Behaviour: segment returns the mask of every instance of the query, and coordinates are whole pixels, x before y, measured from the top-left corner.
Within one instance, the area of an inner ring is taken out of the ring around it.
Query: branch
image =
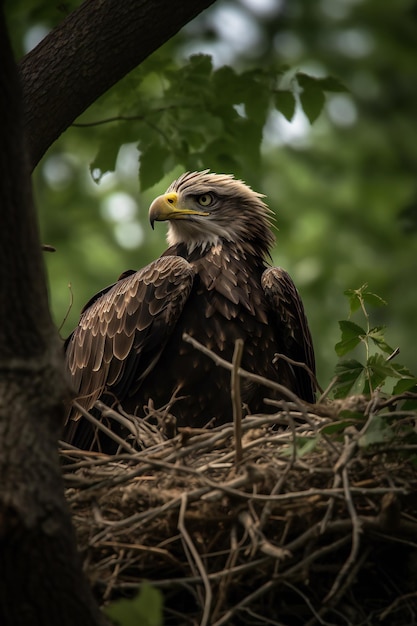
[[[100,96],[173,36],[186,24],[202,11],[212,4],[215,0],[182,0],[179,4],[167,0],[101,0],[86,0],[45,37],[40,44],[22,59],[20,66],[24,94],[25,114],[25,127],[32,170],[47,150],[66,128]]]
[[[233,406],[233,419],[235,439],[235,460],[237,466],[242,459],[243,455],[242,446],[242,406],[239,370],[241,363],[243,353],[244,343],[242,339],[237,339],[235,345],[231,374],[231,394]]]
[[[81,413],[84,418],[88,420],[91,424],[114,440],[119,446],[128,452],[135,453],[135,449],[126,441],[121,437],[120,437],[113,431],[99,420],[92,415],[80,404],[74,400],[73,403],[74,407]]]
[[[185,514],[187,506],[187,494],[183,493],[181,496],[181,503],[178,521],[178,529],[180,532],[185,546],[188,548],[190,555],[194,561],[200,575],[204,584],[205,592],[204,610],[202,618],[200,622],[201,626],[206,626],[209,624],[210,612],[213,596],[211,587],[207,573],[202,560],[185,525]]]

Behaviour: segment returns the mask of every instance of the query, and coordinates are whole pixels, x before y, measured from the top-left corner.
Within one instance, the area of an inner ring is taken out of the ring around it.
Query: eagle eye
[[[203,194],[199,196],[198,196],[197,200],[200,205],[204,207],[206,207],[212,204],[213,200],[213,196],[211,194],[207,193],[208,194]]]

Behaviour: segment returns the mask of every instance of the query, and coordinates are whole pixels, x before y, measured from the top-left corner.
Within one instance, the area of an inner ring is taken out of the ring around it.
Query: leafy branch
[[[385,301],[377,295],[368,290],[368,285],[364,284],[358,289],[352,289],[345,291],[350,306],[349,319],[340,321],[341,339],[334,347],[339,358],[353,351],[359,346],[363,346],[365,354],[363,361],[354,358],[341,360],[336,367],[337,378],[334,388],[334,394],[336,398],[343,398],[350,394],[370,394],[390,381],[394,380],[392,392],[398,394],[413,390],[417,385],[417,378],[404,366],[394,362],[394,358],[399,354],[399,349],[394,349],[385,341],[385,326],[372,326],[367,307],[372,305],[377,307],[386,305]],[[359,310],[362,314],[365,321],[364,326],[354,322],[350,319]]]
[[[279,111],[287,120],[292,121],[298,102],[312,124],[324,108],[326,92],[345,91],[345,87],[335,78],[314,78],[302,73],[295,74],[288,80],[288,67],[249,70],[239,73],[227,65],[214,70],[211,57],[206,55],[193,55],[184,66],[169,64],[167,69],[154,61],[142,64],[141,71],[130,77],[128,82],[129,94],[113,103],[114,114],[103,119],[77,122],[74,126],[83,127],[103,125],[110,127],[102,129],[99,150],[90,168],[97,182],[105,172],[114,170],[119,149],[123,143],[136,141],[140,155],[139,178],[142,190],[152,186],[176,166],[181,165],[186,169],[211,169],[215,171],[232,171],[239,176],[247,177],[247,173],[256,171],[260,164],[260,150],[264,129],[272,110]],[[129,122],[129,128],[123,130],[116,122]]]

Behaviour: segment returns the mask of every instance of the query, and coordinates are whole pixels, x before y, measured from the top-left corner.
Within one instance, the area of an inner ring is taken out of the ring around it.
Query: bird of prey
[[[230,390],[230,373],[182,338],[186,333],[230,363],[237,338],[245,341],[241,368],[282,384],[307,402],[314,402],[315,386],[307,370],[291,362],[303,362],[314,374],[315,366],[312,341],[302,302],[294,284],[286,270],[268,265],[274,237],[271,227],[272,212],[265,203],[262,195],[231,175],[206,172],[186,172],[171,184],[166,193],[156,198],[150,206],[149,216],[152,227],[156,221],[168,221],[168,248],[161,256],[139,271],[126,271],[116,283],[95,295],[84,308],[78,325],[66,342],[66,365],[79,403],[89,410],[98,398],[142,418],[149,403],[156,408],[164,407],[175,397],[170,410],[179,426],[202,427],[232,420],[232,404]],[[72,408],[65,429],[64,438],[78,447],[88,448],[93,446],[94,431],[89,422]],[[265,413],[272,410],[264,404],[264,397],[280,397],[263,386],[241,378],[241,397],[246,413]],[[277,353],[290,358],[276,358]]]

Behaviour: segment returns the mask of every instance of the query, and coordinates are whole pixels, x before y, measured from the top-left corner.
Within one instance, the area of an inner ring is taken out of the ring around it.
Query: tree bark
[[[167,0],[86,0],[59,25],[33,50],[22,59],[20,67],[23,84],[25,111],[25,129],[32,170],[50,146],[69,125],[101,95],[177,32],[183,26],[203,10],[212,4],[215,0],[182,0],[178,2]]]
[[[57,449],[57,443],[63,417],[63,400],[69,393],[63,376],[62,347],[49,313],[45,278],[22,129],[21,94],[17,70],[13,60],[2,11],[0,6],[0,220],[0,265],[2,274],[0,284],[0,620],[1,626],[98,625],[104,622],[81,570],[68,508],[65,501]]]

